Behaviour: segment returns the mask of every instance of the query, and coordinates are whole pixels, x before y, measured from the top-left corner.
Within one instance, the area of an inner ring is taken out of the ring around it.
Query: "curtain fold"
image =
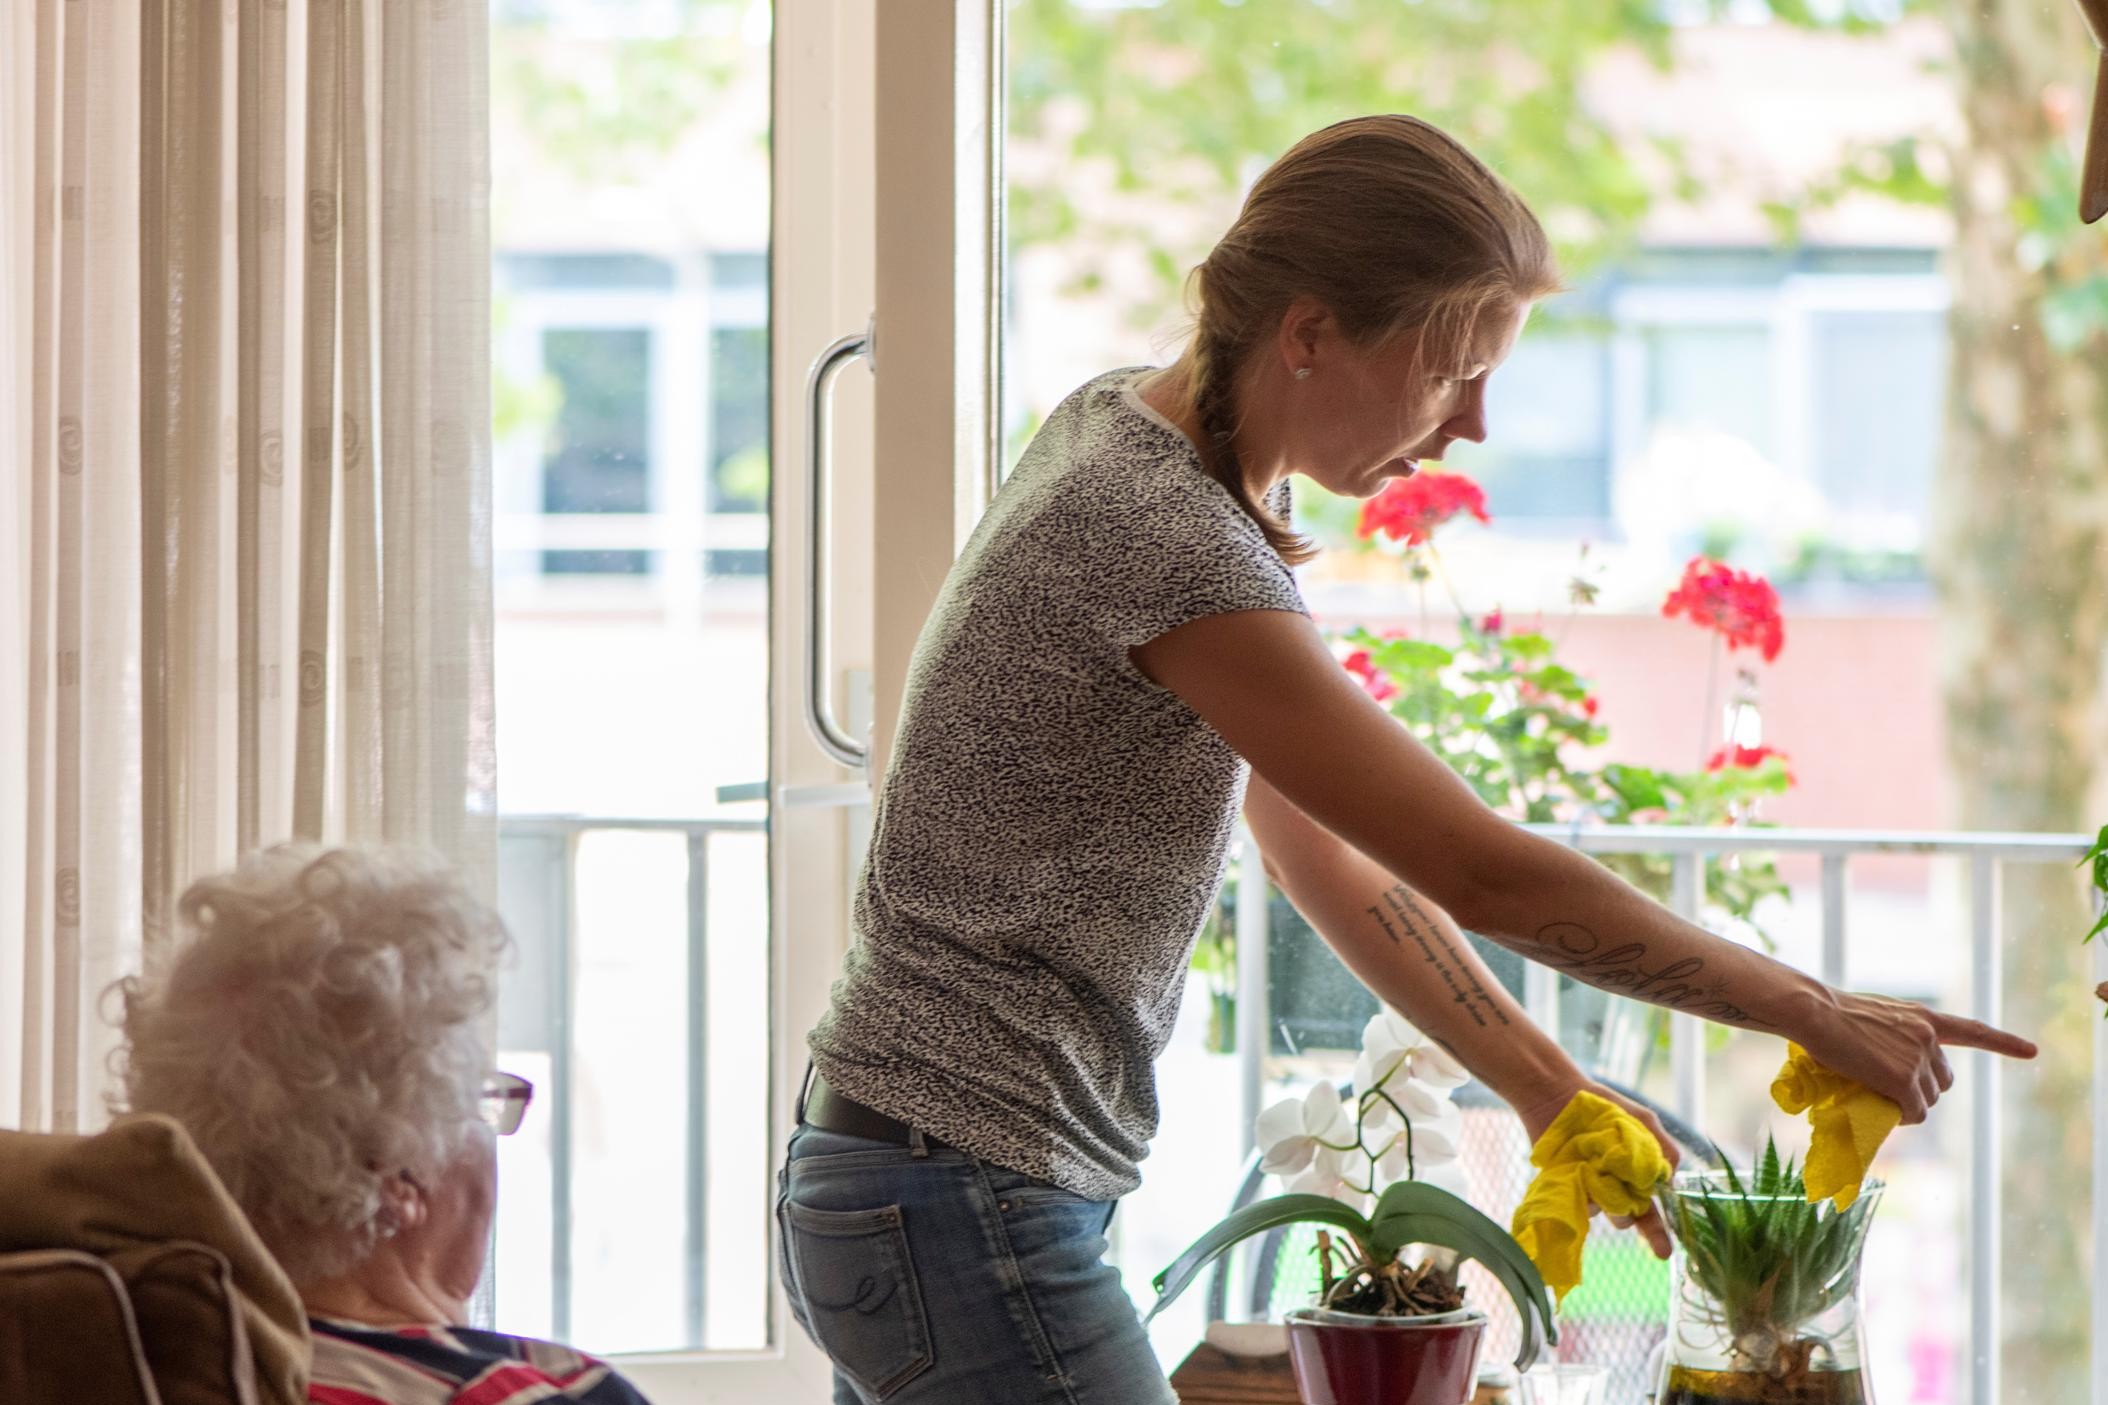
[[[174,900],[191,878],[286,836],[413,843],[446,853],[488,887],[494,867],[489,570],[487,15],[468,0],[30,0],[0,17],[0,450],[8,470],[0,520],[0,1125],[71,1130],[100,1122],[112,1037],[99,996],[166,945]]]

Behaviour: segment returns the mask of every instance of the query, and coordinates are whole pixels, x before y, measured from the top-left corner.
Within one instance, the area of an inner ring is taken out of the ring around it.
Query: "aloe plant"
[[[1347,1306],[1356,1293],[1388,1299],[1405,1308],[1426,1276],[1439,1275],[1453,1291],[1455,1266],[1465,1260],[1479,1261],[1505,1289],[1521,1317],[1522,1338],[1515,1364],[1526,1370],[1547,1342],[1558,1341],[1550,1295],[1537,1270],[1508,1231],[1454,1194],[1420,1181],[1401,1181],[1382,1191],[1369,1215],[1328,1196],[1292,1193],[1257,1202],[1232,1213],[1193,1244],[1153,1281],[1159,1295],[1149,1317],[1161,1312],[1213,1261],[1246,1238],[1291,1225],[1308,1222],[1340,1231],[1353,1243],[1352,1260],[1326,1293],[1326,1305]],[[1455,1254],[1455,1263],[1409,1268],[1400,1256],[1416,1244]]]
[[[1859,1251],[1873,1197],[1839,1213],[1827,1201],[1810,1205],[1800,1169],[1768,1137],[1764,1154],[1746,1181],[1730,1166],[1720,1173],[1685,1179],[1660,1194],[1661,1209],[1685,1253],[1687,1275],[1707,1297],[1698,1310],[1712,1315],[1711,1325],[1731,1344],[1736,1368],[1782,1378],[1803,1376],[1826,1338],[1810,1324],[1854,1294]]]

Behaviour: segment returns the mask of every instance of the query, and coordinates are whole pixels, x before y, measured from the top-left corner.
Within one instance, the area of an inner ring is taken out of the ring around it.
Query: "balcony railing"
[[[518,944],[524,949],[524,985],[540,998],[514,1018],[535,1029],[522,1044],[548,1056],[545,1098],[550,1117],[549,1332],[557,1340],[571,1340],[575,1285],[573,1269],[574,1069],[573,1021],[577,959],[576,927],[580,845],[589,835],[634,834],[678,835],[685,845],[686,865],[684,965],[685,1067],[680,1072],[684,1106],[666,1110],[665,1122],[685,1125],[683,1151],[682,1346],[704,1346],[709,1262],[706,1089],[709,1083],[707,1020],[713,840],[721,836],[766,833],[764,819],[661,820],[508,815],[499,822],[501,905]]]
[[[552,1133],[551,1226],[552,1329],[566,1336],[572,1280],[570,1266],[571,1047],[564,974],[569,970],[579,842],[594,832],[670,832],[683,836],[688,858],[686,898],[688,1047],[684,1310],[691,1343],[702,1343],[707,1255],[704,1161],[705,1013],[712,838],[766,831],[760,819],[676,821],[509,816],[500,821],[501,849],[515,904],[534,906],[549,974]],[[1586,852],[1659,854],[1672,860],[1672,907],[1687,918],[1698,916],[1706,863],[1739,855],[1812,855],[1820,861],[1821,922],[1816,975],[1842,985],[1852,944],[1846,917],[1853,862],[1877,855],[1944,856],[1968,865],[1970,900],[1967,948],[1971,1016],[2001,1023],[1999,884],[2009,864],[2074,865],[2089,845],[2086,836],[1776,829],[1534,826],[1535,831]],[[1995,1405],[1999,1394],[2000,1059],[1977,1051],[1963,1065],[1970,1087],[1968,1258],[1971,1356],[1967,1399],[1974,1405]],[[1236,909],[1239,1077],[1247,1129],[1259,1110],[1269,1037],[1268,884],[1255,844],[1241,841]],[[2108,1022],[2096,1022],[2092,1048],[2093,1244],[2091,1405],[2108,1405]],[[1671,1018],[1670,1053],[1675,1111],[1703,1126],[1706,1076],[1702,1022],[1679,1014]],[[1535,1021],[1557,1034],[1558,973],[1532,963],[1526,968],[1524,1001]],[[2108,979],[2108,942],[2098,942],[2092,956],[2096,980]]]

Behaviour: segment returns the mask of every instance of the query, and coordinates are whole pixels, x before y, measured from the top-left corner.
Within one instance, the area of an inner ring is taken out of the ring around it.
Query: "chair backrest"
[[[117,1272],[100,1257],[75,1250],[43,1250],[0,1255],[0,1399],[15,1405],[71,1405],[84,1400],[107,1405],[163,1405],[144,1352],[129,1296]]]
[[[164,1117],[132,1117],[93,1137],[0,1132],[0,1374],[0,1401],[111,1401],[115,1405],[302,1405],[310,1346],[298,1295],[182,1129]],[[64,1331],[12,1331],[4,1323],[66,1322]]]
[[[1560,1306],[1560,1357],[1610,1365],[1612,1405],[1642,1398],[1644,1358],[1665,1331],[1670,1291],[1668,1266],[1654,1256],[1634,1230],[1617,1231],[1599,1220],[1584,1249],[1583,1281]],[[1453,1097],[1463,1114],[1462,1169],[1472,1203],[1500,1223],[1507,1224],[1532,1175],[1528,1134],[1513,1110],[1476,1082],[1457,1089]],[[1313,1228],[1296,1225],[1258,1237],[1243,1256],[1247,1294],[1243,1307],[1251,1320],[1278,1320],[1286,1311],[1309,1304],[1320,1287]],[[1462,1272],[1468,1298],[1491,1318],[1481,1359],[1495,1363],[1512,1358],[1520,1341],[1520,1320],[1495,1280],[1473,1263]],[[1689,1166],[1716,1164],[1714,1146],[1673,1114],[1628,1089],[1604,1081],[1605,1085],[1656,1113]],[[1228,1257],[1217,1264],[1210,1282],[1210,1320],[1228,1317],[1231,1267]],[[1267,1179],[1253,1156],[1231,1209],[1260,1199]]]

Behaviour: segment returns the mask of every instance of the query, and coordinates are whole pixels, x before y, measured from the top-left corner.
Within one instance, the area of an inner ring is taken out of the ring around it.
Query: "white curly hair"
[[[492,1004],[496,961],[506,939],[502,924],[446,864],[415,852],[289,844],[251,854],[234,871],[199,880],[181,898],[179,946],[161,970],[122,981],[121,1107],[173,1116],[188,1132],[297,1285],[347,1273],[394,1229],[381,1197],[385,1180],[403,1171],[427,1185],[465,1150],[488,1062],[481,1019]]]

